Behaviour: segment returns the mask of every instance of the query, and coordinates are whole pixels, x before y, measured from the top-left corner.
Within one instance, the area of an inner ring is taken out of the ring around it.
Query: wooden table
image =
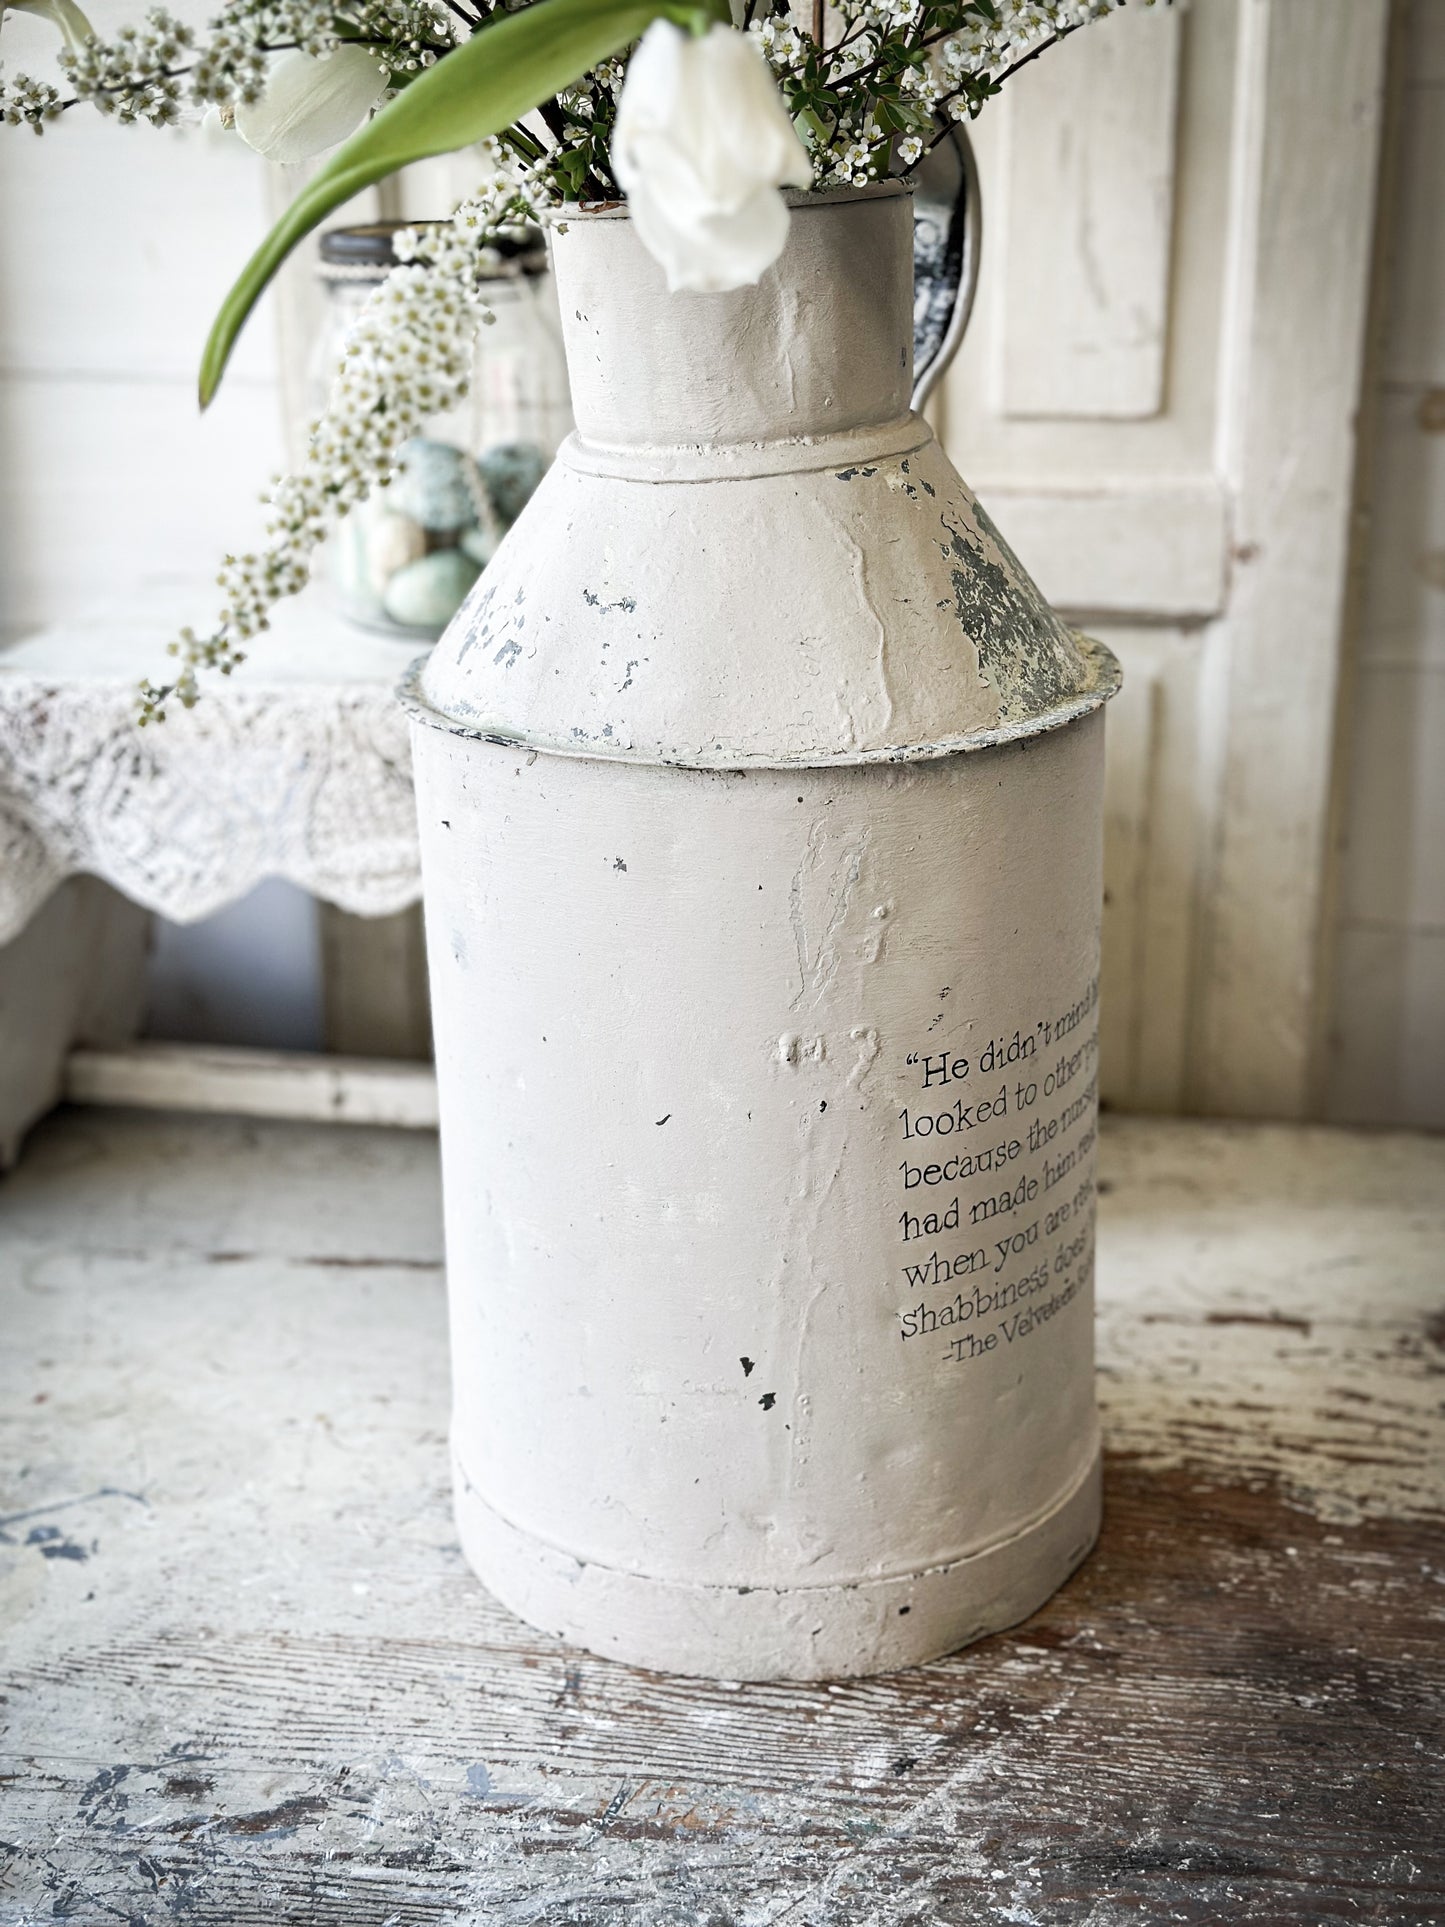
[[[56,1115],[0,1192],[0,1311],[5,1373],[0,1605],[6,1687],[0,1921],[522,1927],[933,1927],[943,1924],[1445,1921],[1442,1395],[1445,1391],[1445,1141],[1282,1129],[1114,1120],[1104,1135],[1100,1249],[1100,1387],[1111,1450],[1103,1544],[1063,1593],[1028,1624],[938,1665],[889,1679],[805,1688],[704,1684],[638,1673],[559,1647],[493,1605],[463,1569],[450,1524],[444,1452],[447,1389],[434,1139],[426,1135],[97,1112]]]

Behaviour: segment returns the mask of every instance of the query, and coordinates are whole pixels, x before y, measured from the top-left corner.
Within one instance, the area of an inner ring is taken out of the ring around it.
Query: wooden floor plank
[[[0,1673],[0,1920],[385,1927],[475,1922],[500,1927],[958,1927],[1445,1921],[1445,1523],[1441,1512],[1445,1329],[1445,1143],[1402,1137],[1114,1121],[1105,1133],[1100,1238],[1100,1379],[1109,1445],[1106,1528],[1097,1554],[1029,1624],[938,1665],[886,1679],[810,1687],[717,1685],[647,1674],[569,1651],[518,1624],[470,1580],[451,1533],[445,1465],[446,1356],[433,1139],[414,1133],[97,1113],[56,1117],[0,1192]]]

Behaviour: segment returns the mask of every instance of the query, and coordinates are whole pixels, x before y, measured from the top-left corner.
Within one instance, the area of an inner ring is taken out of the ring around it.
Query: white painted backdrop
[[[1313,1115],[1325,1106],[1333,892],[1330,821],[1338,783],[1337,716],[1350,650],[1350,542],[1390,12],[1385,0],[1193,0],[1193,5],[1129,11],[1088,30],[1023,73],[977,126],[987,228],[979,316],[943,394],[942,425],[952,453],[1058,606],[1109,639],[1126,666],[1126,692],[1111,708],[1103,1038],[1106,1095],[1120,1105],[1244,1114]],[[1389,760],[1388,731],[1368,756]]]
[[[1039,61],[977,125],[988,232],[978,317],[937,409],[951,451],[1048,592],[1117,648],[1131,680],[1112,717],[1105,1019],[1109,1095],[1128,1105],[1301,1114],[1323,1107],[1330,1065],[1347,1061],[1362,1022],[1388,1033],[1409,1004],[1412,1042],[1445,1030],[1438,991],[1415,989],[1430,942],[1390,973],[1370,964],[1359,889],[1346,865],[1338,946],[1328,824],[1340,783],[1335,711],[1348,661],[1347,559],[1384,81],[1387,0],[1195,0],[1169,10],[1132,8]],[[282,457],[275,326],[253,325],[223,399],[202,423],[191,401],[196,352],[211,310],[276,197],[260,166],[233,141],[107,126],[80,117],[40,139],[0,129],[0,488],[5,631],[30,630],[144,574],[204,577],[215,556],[256,532],[255,489]],[[315,998],[316,944],[289,905],[237,923],[226,942],[268,959],[276,992],[254,1019],[296,1037]],[[1418,768],[1441,767],[1445,719],[1418,682],[1391,707],[1363,674],[1354,795],[1395,766],[1407,736]],[[1371,876],[1400,871],[1402,845],[1424,849],[1429,789],[1392,780],[1389,824],[1376,808]],[[1406,14],[1417,81],[1438,73],[1442,0],[1419,0]],[[1428,890],[1390,899],[1400,931],[1437,916]],[[10,67],[45,29],[12,14],[3,32]],[[1440,242],[1413,302],[1439,317]],[[1432,137],[1416,134],[1400,178],[1428,180]],[[1440,676],[1425,642],[1390,631],[1417,674]],[[1399,379],[1438,383],[1433,344]],[[1330,1101],[1347,1114],[1358,1083],[1336,1074]],[[1380,486],[1394,464],[1423,459],[1385,446]]]

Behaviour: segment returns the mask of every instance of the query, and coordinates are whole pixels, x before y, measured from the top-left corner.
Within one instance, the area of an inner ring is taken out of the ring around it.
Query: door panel
[[[974,127],[984,210],[983,268],[973,327],[937,401],[937,425],[953,457],[1047,594],[1069,618],[1105,637],[1125,664],[1126,689],[1111,711],[1102,1072],[1106,1098],[1131,1107],[1300,1116],[1314,1108],[1329,805],[1383,83],[1387,0],[1198,0],[1191,7],[1130,7],[1078,34],[1015,77]]]

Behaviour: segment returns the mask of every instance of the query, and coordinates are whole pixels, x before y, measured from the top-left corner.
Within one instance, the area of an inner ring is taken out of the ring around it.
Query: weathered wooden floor
[[[1100,1240],[1101,1386],[1112,1451],[1103,1546],[1057,1600],[1023,1628],[925,1670],[865,1684],[728,1688],[646,1675],[560,1649],[494,1607],[462,1568],[448,1516],[444,1440],[447,1393],[434,1141],[418,1135],[99,1114],[53,1118],[0,1194],[0,1620],[6,1700],[0,1795],[0,1920],[399,1927],[441,1922],[506,1927],[933,1927],[966,1923],[1445,1922],[1445,1559],[1441,1403],[1445,1390],[1445,1141],[1118,1121],[1106,1132]]]

